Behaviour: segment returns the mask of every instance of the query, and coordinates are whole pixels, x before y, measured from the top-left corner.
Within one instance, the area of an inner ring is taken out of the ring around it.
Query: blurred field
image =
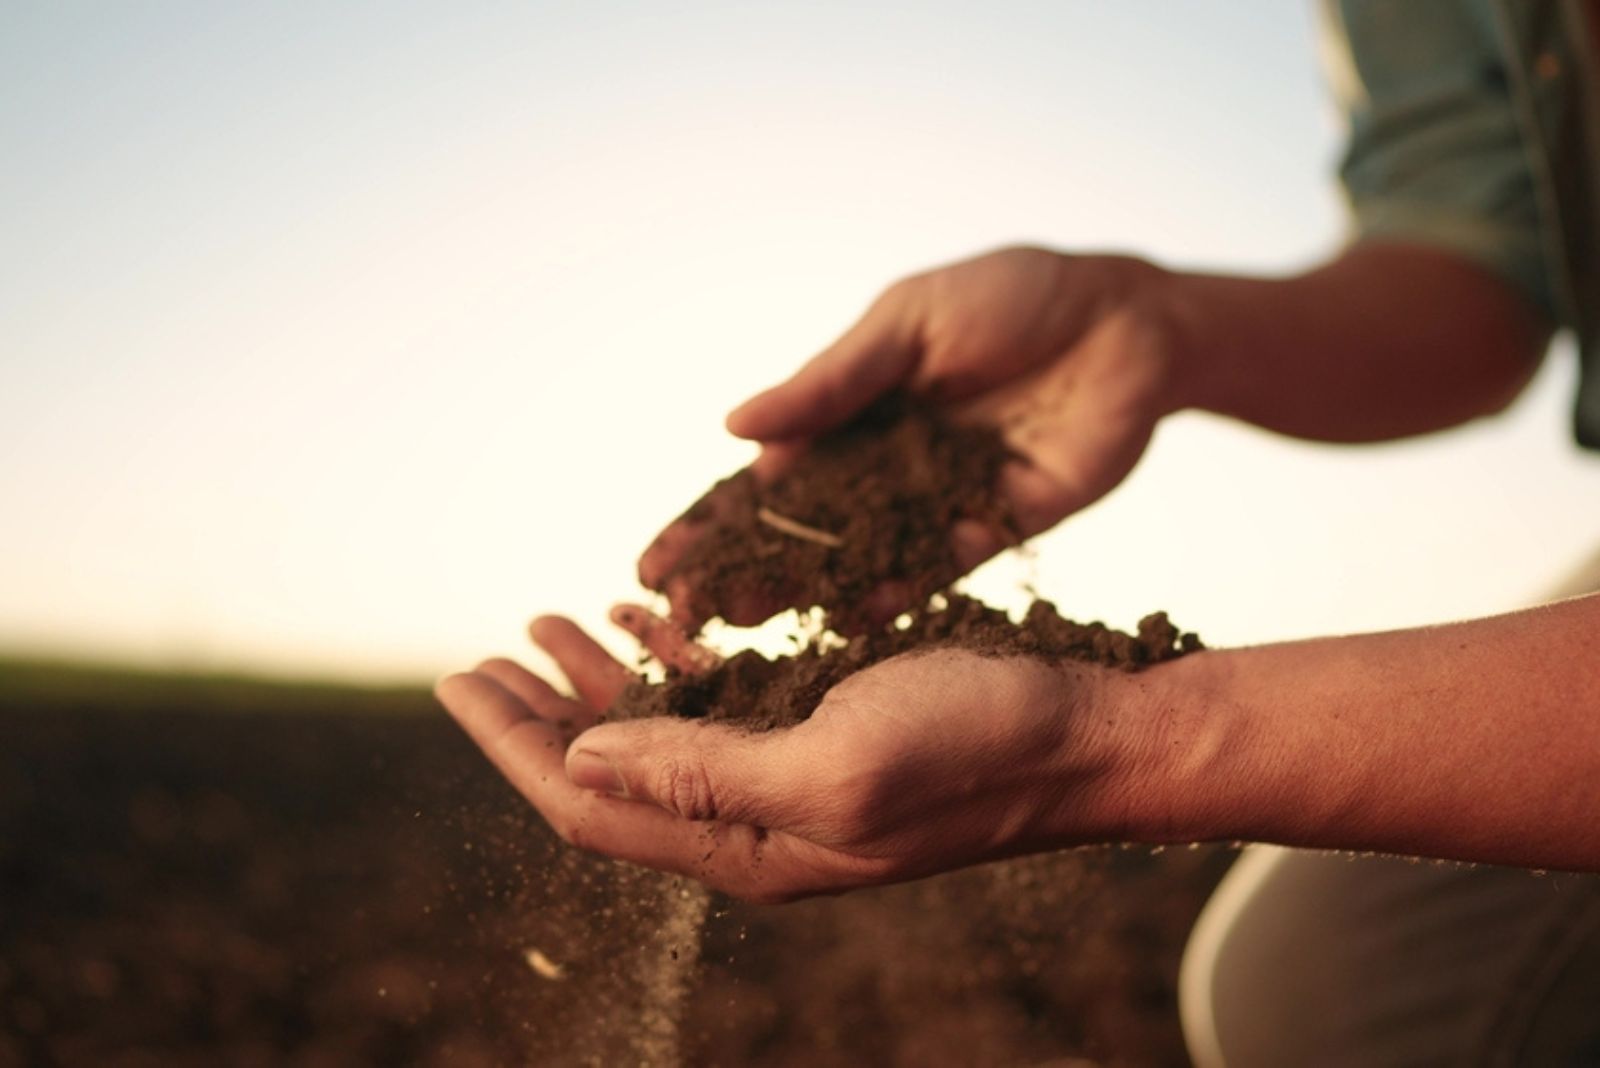
[[[677,1046],[688,1064],[1029,1064],[1073,1054],[1109,1064],[1182,1064],[1171,999],[1178,947],[1195,910],[1227,859],[1215,851],[1094,851],[1012,862],[906,886],[769,910],[713,901],[701,949],[670,918],[698,916],[698,898],[679,882],[571,854],[551,837],[423,693],[162,676],[0,660],[0,1065],[390,1065],[609,1064],[672,1054],[651,1031],[674,982],[690,984]],[[558,980],[529,967],[530,948],[563,966]]]

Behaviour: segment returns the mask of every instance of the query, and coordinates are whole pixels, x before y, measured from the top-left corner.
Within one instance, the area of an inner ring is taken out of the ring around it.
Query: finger
[[[663,529],[645,549],[638,562],[638,578],[641,585],[650,590],[662,590],[670,575],[695,542],[710,529],[711,523],[694,521],[680,517]]]
[[[435,695],[502,774],[525,796],[553,778],[565,780],[562,765],[565,748],[557,728],[536,716],[518,697],[492,677],[475,671],[448,676],[435,686]]]
[[[769,485],[786,471],[807,450],[808,444],[799,440],[764,444],[756,459],[750,466],[751,471],[762,485]]]
[[[717,850],[709,847],[716,829],[679,818],[656,806],[637,804],[598,794],[571,781],[563,769],[562,748],[553,728],[534,717],[515,695],[487,675],[474,672],[449,676],[436,686],[437,696],[507,780],[542,814],[559,836],[573,845],[655,868],[700,877],[711,873],[710,862]],[[741,866],[738,858],[723,857],[724,879],[733,882],[731,869],[750,866],[748,852]],[[743,836],[753,844],[754,834],[746,827]]]
[[[592,709],[603,712],[635,676],[572,621],[556,616],[544,616],[535,619],[529,626],[529,635],[534,642],[553,657],[577,692],[580,699]]]
[[[642,606],[624,604],[614,607],[610,614],[611,620],[634,636],[654,655],[666,665],[688,674],[702,674],[715,668],[721,663],[721,657],[714,652],[692,641],[683,630],[673,623],[657,616]]]
[[[712,488],[684,513],[660,532],[641,555],[638,566],[639,582],[648,589],[661,590],[679,563],[697,541],[716,526],[736,521],[730,517],[755,506],[749,499],[751,488],[736,475]],[[758,485],[768,485],[782,474],[806,448],[805,443],[777,443],[763,446],[758,456],[746,469]]]
[[[588,848],[602,847],[592,840],[596,833],[602,834],[605,853],[652,859],[657,867],[672,867],[674,856],[684,853],[681,836],[671,825],[687,823],[654,805],[596,805],[597,795],[588,783],[573,781],[564,768],[564,754],[552,727],[536,717],[514,694],[488,675],[472,672],[448,676],[436,686],[436,695],[473,740],[513,786],[537,807],[562,837]],[[665,831],[669,841],[650,848],[649,839]],[[621,790],[609,790],[613,800],[624,796]]]
[[[511,784],[538,810],[560,837],[577,847],[656,869],[689,876],[747,901],[777,902],[839,886],[869,882],[853,868],[871,869],[848,858],[836,866],[834,852],[788,836],[747,825],[689,821],[659,806],[601,794],[573,782],[564,771],[561,747],[552,727],[535,717],[515,694],[490,675],[474,672],[448,676],[435,687],[440,700]],[[829,870],[841,865],[842,875]]]
[[[846,334],[803,366],[794,376],[746,401],[728,416],[727,429],[737,436],[760,441],[781,441],[814,436],[846,421],[884,393],[910,376],[920,356],[918,312],[910,296],[911,287],[904,283],[888,290]]]
[[[881,881],[873,876],[880,865],[844,856],[782,832],[772,832],[746,824],[684,820],[654,805],[608,796],[549,777],[538,783],[530,800],[560,837],[575,847],[653,869],[686,876],[742,900],[758,903],[777,903],[820,892]]]
[[[540,811],[562,838],[577,847],[646,867],[690,877],[731,896],[752,903],[775,904],[806,896],[883,883],[895,867],[892,861],[851,856],[791,834],[745,824],[683,820],[652,805],[614,798],[584,790],[565,791],[553,782],[541,785]]]
[[[936,576],[938,588],[946,586],[1013,544],[1018,539],[1008,535],[997,526],[975,519],[958,519],[951,527],[950,536],[954,573]],[[882,623],[894,618],[902,612],[921,608],[925,601],[907,581],[891,580],[876,587],[863,601],[865,617],[872,623]],[[922,586],[923,591],[929,589],[931,583]]]
[[[687,576],[679,575],[667,581],[664,591],[668,604],[669,619],[687,633],[698,633],[705,623],[717,613],[706,595],[694,586]]]
[[[999,489],[1020,537],[1026,539],[1051,527],[1068,515],[1091,503],[1095,498],[1087,488],[1062,481],[1059,476],[1024,462],[1011,462],[1003,466],[999,475]]]
[[[681,515],[661,531],[640,557],[638,572],[641,583],[649,589],[660,590],[690,547],[709,530],[754,509],[754,500],[759,477],[749,468],[717,482]]]
[[[972,570],[985,561],[1011,546],[1015,539],[1008,536],[996,526],[974,519],[960,519],[951,528],[952,549],[957,566],[963,574]]]
[[[688,576],[678,575],[667,581],[665,591],[669,605],[669,620],[687,633],[697,633],[708,620],[718,617],[735,626],[755,626],[786,608],[781,591],[768,590],[758,591],[741,590],[730,593],[723,603],[713,603],[705,591],[694,586]]]
[[[566,765],[568,777],[579,786],[653,805],[683,819],[745,823],[778,828],[794,824],[816,799],[807,797],[804,783],[817,781],[802,748],[795,747],[790,732],[747,733],[717,724],[673,718],[657,718],[599,725],[579,736],[569,751]]]
[[[761,603],[759,598],[743,599],[736,597],[733,604],[716,604],[688,577],[673,574],[700,539],[718,525],[739,521],[739,515],[755,508],[752,482],[737,475],[712,488],[683,515],[663,529],[641,555],[638,567],[639,582],[647,588],[667,593],[674,620],[690,632],[696,632],[711,616],[719,615],[736,625],[755,625],[783,607]],[[756,485],[766,485],[782,475],[806,448],[805,442],[768,444],[746,470]]]
[[[505,658],[492,658],[477,665],[475,672],[493,679],[523,703],[542,719],[564,730],[581,731],[593,725],[597,719],[597,711],[560,693],[545,681],[515,662]]]
[[[907,610],[915,608],[914,597],[910,584],[902,580],[890,580],[879,585],[863,598],[861,610],[865,623],[876,626],[888,622]],[[859,628],[850,625],[852,621],[829,620],[836,627],[843,625],[853,631]]]

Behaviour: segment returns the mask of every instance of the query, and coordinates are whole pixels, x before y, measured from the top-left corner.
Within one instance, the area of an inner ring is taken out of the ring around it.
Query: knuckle
[[[898,279],[890,284],[883,290],[878,299],[878,304],[890,306],[902,303],[912,294],[920,283],[921,275],[909,275]]]
[[[656,769],[652,792],[659,803],[681,817],[693,821],[711,820],[717,818],[718,808],[709,775],[703,762],[693,759],[667,758]]]

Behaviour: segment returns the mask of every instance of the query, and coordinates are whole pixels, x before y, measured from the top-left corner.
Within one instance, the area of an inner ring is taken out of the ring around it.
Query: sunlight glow
[[[156,664],[374,678],[424,678],[491,653],[522,654],[522,622],[537,612],[566,611],[625,648],[603,621],[612,600],[637,596],[632,563],[653,532],[752,451],[721,431],[722,413],[826,344],[894,277],[1010,241],[1127,250],[1179,263],[1285,271],[1333,248],[1344,226],[1330,172],[1339,137],[1317,70],[1308,9],[1258,0],[1225,8],[1139,5],[674,5],[471,5],[467,8],[162,5],[100,10],[53,4],[0,15],[0,232],[0,646]],[[1596,468],[1565,441],[1572,354],[1564,348],[1511,414],[1427,443],[1344,451],[1300,445],[1196,415],[1173,419],[1127,487],[1039,542],[1036,563],[997,562],[973,584],[1002,598],[1027,568],[1067,614],[1125,626],[1158,607],[1215,643],[1384,626],[1515,607],[1587,552],[1600,524]]]

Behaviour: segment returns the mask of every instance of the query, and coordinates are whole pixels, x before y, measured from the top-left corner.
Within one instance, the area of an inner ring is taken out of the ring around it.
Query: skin
[[[1600,658],[1593,656],[1600,598],[1586,597],[1513,615],[1432,628],[1204,653],[1134,675],[945,651],[890,661],[847,679],[800,728],[760,736],[682,720],[591,725],[627,674],[569,622],[536,620],[532,636],[562,665],[579,697],[570,700],[507,660],[441,680],[440,699],[563,836],[586,849],[693,876],[741,898],[772,901],[910,878],[1016,853],[1087,842],[1243,839],[1582,870],[1600,869]],[[1028,533],[1044,529],[1103,495],[1132,470],[1161,417],[1186,408],[1204,409],[1299,437],[1359,443],[1428,432],[1500,410],[1536,369],[1549,329],[1514,290],[1470,264],[1431,249],[1374,243],[1290,279],[1251,279],[1175,273],[1122,257],[1071,257],[1036,249],[1008,249],[897,283],[842,338],[784,383],[752,399],[729,416],[730,431],[763,443],[762,471],[778,470],[803,443],[897,386],[928,393],[965,418],[995,421],[1023,459],[1003,472],[1001,488]],[[657,652],[691,666],[707,663],[672,624],[626,608],[616,619]],[[641,559],[641,577],[659,580],[697,532],[675,523]],[[997,534],[967,523],[951,532],[963,560],[974,564],[1001,546]]]

